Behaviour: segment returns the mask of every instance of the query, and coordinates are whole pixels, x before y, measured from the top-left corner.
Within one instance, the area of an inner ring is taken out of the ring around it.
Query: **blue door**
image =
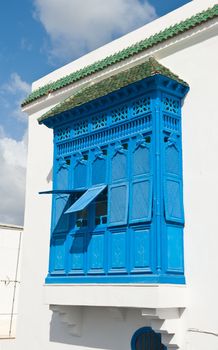
[[[167,350],[166,346],[164,346],[161,342],[161,336],[159,333],[155,333],[150,327],[144,327],[136,331],[132,338],[131,345],[131,349],[134,350]]]

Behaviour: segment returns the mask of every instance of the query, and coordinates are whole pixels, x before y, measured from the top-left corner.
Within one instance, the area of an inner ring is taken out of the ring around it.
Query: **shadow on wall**
[[[147,320],[140,315],[140,310],[129,310],[112,308],[92,307],[79,307],[81,314],[81,318],[77,320],[82,323],[71,325],[69,323],[71,318],[70,313],[75,307],[64,306],[62,311],[54,312],[53,311],[50,326],[50,341],[53,342],[65,344],[74,345],[97,349],[117,350],[124,349],[130,350],[131,346],[131,339],[136,330],[141,327],[148,326],[150,325],[145,323]],[[72,334],[78,326],[77,330],[80,335]]]
[[[49,172],[46,178],[47,183],[50,183],[52,181],[53,173],[53,167],[52,167]]]

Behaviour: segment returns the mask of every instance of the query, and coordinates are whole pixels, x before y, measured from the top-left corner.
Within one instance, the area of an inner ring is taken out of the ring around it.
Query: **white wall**
[[[16,332],[17,306],[20,284],[20,265],[21,251],[22,227],[0,224],[0,340],[6,338],[11,338],[15,336]]]
[[[190,84],[190,91],[184,102],[183,111],[183,156],[184,178],[184,199],[186,223],[185,230],[185,260],[187,287],[189,296],[189,301],[186,312],[186,327],[185,344],[182,350],[193,350],[218,349],[218,338],[212,333],[218,333],[218,280],[218,256],[217,252],[218,240],[217,206],[218,190],[217,180],[218,176],[218,163],[217,159],[218,139],[217,135],[218,123],[216,102],[218,69],[216,55],[218,44],[218,39],[214,36],[215,30],[205,35],[205,39],[188,41],[176,49],[161,57],[161,51],[158,57],[160,62],[168,67],[175,73]],[[83,311],[83,320],[82,337],[77,337],[69,334],[69,330],[66,324],[61,323],[57,313],[52,313],[43,302],[43,283],[47,272],[51,198],[38,196],[38,191],[51,188],[50,173],[52,162],[53,145],[52,140],[52,131],[43,126],[37,125],[37,117],[41,116],[47,109],[43,109],[29,117],[29,149],[27,179],[24,246],[22,273],[23,285],[21,289],[18,330],[17,338],[13,349],[50,350],[80,349],[87,350],[100,349],[126,350],[130,349],[130,339],[136,329],[142,326],[149,325],[149,320],[141,316],[139,309],[129,309],[120,315],[107,308],[86,307]],[[12,343],[5,342],[2,346],[3,350],[12,348]],[[209,2],[204,0],[206,9]]]

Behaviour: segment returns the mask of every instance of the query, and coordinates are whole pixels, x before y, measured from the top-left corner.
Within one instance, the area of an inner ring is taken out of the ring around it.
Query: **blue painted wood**
[[[103,150],[99,147],[97,147],[93,153],[94,153],[93,156],[94,159],[92,165],[92,183],[93,185],[97,184],[101,184],[106,182],[106,176],[107,164],[105,155],[103,154],[107,152],[107,150],[105,149]]]
[[[173,225],[167,225],[166,230],[167,248],[166,246],[167,252],[167,272],[172,273],[179,273],[183,272],[184,268],[184,261],[183,256],[180,252],[182,246],[183,248],[183,231],[182,227],[177,226]]]
[[[112,226],[127,225],[128,209],[129,192],[128,183],[118,183],[120,184],[111,185],[108,190],[109,192],[109,225]]]
[[[143,178],[145,179],[139,179],[132,181],[131,187],[130,216],[130,223],[135,223],[151,221],[152,211],[152,179],[148,179]]]
[[[69,263],[69,267],[71,272],[83,274],[84,273],[85,247],[85,242],[86,238],[85,234],[77,234],[72,237],[72,244],[70,248],[70,254],[69,259],[70,259]]]
[[[82,188],[87,187],[87,161],[85,160],[83,155],[80,152],[75,155],[76,161],[76,163],[74,169],[74,187],[77,188]]]
[[[45,283],[185,283],[183,253],[183,234],[184,220],[182,170],[181,117],[181,101],[188,90],[178,83],[174,84],[170,79],[157,75],[122,89],[122,94],[114,93],[87,104],[87,108],[79,107],[69,112],[67,121],[61,117],[52,119],[50,126],[54,128],[54,159],[51,238],[49,274]],[[102,184],[102,190],[81,206],[79,196],[87,190]],[[67,215],[63,215],[70,207],[76,208],[81,211],[69,210]],[[62,250],[63,261],[60,259]]]
[[[115,230],[110,232],[110,238],[109,245],[111,253],[109,259],[109,273],[122,273],[127,271],[127,254],[126,249],[127,241],[126,243],[127,237],[127,235],[126,230]]]
[[[68,210],[64,212],[64,214],[68,214],[73,213],[84,210],[103,190],[107,187],[104,183],[104,185],[98,185],[90,187],[80,198],[76,200]]]
[[[92,234],[92,235],[89,246],[88,247],[88,272],[91,273],[95,273],[99,274],[100,273],[104,273],[104,261],[105,253],[104,236],[104,232],[96,234]]]
[[[151,233],[149,229],[150,228],[141,227],[137,227],[137,226],[132,230],[131,239],[131,272],[134,273],[145,273],[152,272],[151,267],[151,259],[152,255],[151,242]]]

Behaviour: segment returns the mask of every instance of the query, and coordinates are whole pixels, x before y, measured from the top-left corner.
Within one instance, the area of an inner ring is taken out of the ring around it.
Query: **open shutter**
[[[129,198],[128,189],[128,183],[120,183],[115,185],[111,185],[109,188],[109,225],[112,226],[124,225],[127,224],[128,208],[128,202]]]
[[[144,222],[149,221],[151,220],[152,212],[152,181],[149,177],[149,179],[142,179],[133,181],[131,185],[131,197],[130,206],[130,223]]]
[[[74,204],[64,213],[66,214],[70,214],[75,212],[80,211],[84,209],[107,187],[107,185],[96,185],[98,186],[93,186],[86,191]]]

